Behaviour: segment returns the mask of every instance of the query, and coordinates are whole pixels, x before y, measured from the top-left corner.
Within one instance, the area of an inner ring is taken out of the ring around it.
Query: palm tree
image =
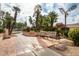
[[[41,11],[42,9],[40,5],[36,5],[34,9],[34,15],[32,16],[35,16],[36,20],[36,28],[39,28],[38,21],[40,17]]]
[[[67,24],[66,25],[67,20],[66,20],[68,15],[69,15],[68,11],[69,12],[77,8],[77,5],[75,4],[73,5],[69,8],[70,9],[64,10],[64,8],[59,8],[60,11],[63,15],[64,13],[65,23],[65,28]]]
[[[11,28],[9,35],[11,35],[13,29],[16,22],[16,20],[18,12],[20,12],[20,9],[19,8],[14,6],[13,9],[15,12],[14,17],[14,21]]]
[[[53,12],[49,12],[48,16],[51,21],[50,25],[51,23],[50,27],[52,30],[54,22],[58,21],[57,20],[58,14],[56,12],[52,11]]]

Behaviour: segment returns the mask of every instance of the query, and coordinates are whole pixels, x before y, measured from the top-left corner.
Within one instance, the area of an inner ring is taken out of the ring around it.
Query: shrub
[[[56,27],[54,27],[53,26],[52,31],[55,31],[56,29]]]
[[[51,31],[50,28],[51,27],[44,27],[43,30],[46,31]]]
[[[62,23],[57,23],[55,27],[58,28],[55,30],[60,32],[58,33],[60,33],[66,37],[68,37],[68,33],[69,29],[68,27],[64,27],[66,26]]]
[[[57,23],[56,26],[58,28],[64,28],[66,26],[62,23]]]
[[[68,36],[69,28],[67,27],[63,28],[62,27],[61,31],[67,38]]]
[[[30,30],[33,31],[38,32],[40,30],[35,27],[31,27]]]
[[[68,37],[73,40],[75,45],[78,46],[79,46],[79,29],[71,29],[70,31],[69,29]]]
[[[45,27],[43,27],[43,30],[46,31],[55,31],[56,29],[56,27],[52,27],[52,28],[49,26]]]
[[[59,39],[60,39],[60,36],[61,30],[62,29],[58,28],[54,31],[56,31],[56,38]]]
[[[22,30],[25,31],[30,32],[31,28],[30,30],[30,27],[28,27]]]
[[[0,29],[0,33],[3,33],[4,31],[4,29]]]

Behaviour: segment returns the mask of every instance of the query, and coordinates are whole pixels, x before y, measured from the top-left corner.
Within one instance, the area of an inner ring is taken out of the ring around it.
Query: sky
[[[42,13],[43,15],[49,13],[51,11],[56,11],[54,12],[58,13],[59,16],[57,22],[63,22],[64,24],[64,14],[61,13],[59,9],[59,8],[63,8],[66,12],[72,5],[77,5],[77,7],[73,10],[69,11],[68,14],[69,14],[67,18],[67,24],[78,23],[79,21],[78,22],[79,18],[79,4],[77,3],[1,3],[1,10],[10,12],[13,17],[14,15],[14,11],[12,9],[13,6],[18,6],[21,10],[19,14],[18,12],[18,17],[17,18],[18,20],[17,21],[23,22],[27,21],[28,25],[30,25],[28,21],[29,18],[26,16],[33,16],[34,10],[35,5],[40,4],[42,8]]]

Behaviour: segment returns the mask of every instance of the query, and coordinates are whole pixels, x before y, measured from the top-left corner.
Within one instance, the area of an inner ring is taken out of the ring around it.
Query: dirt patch
[[[0,55],[6,56],[5,55],[7,56],[8,55],[16,55],[16,41],[15,37],[11,37],[13,38],[2,40],[0,43]]]

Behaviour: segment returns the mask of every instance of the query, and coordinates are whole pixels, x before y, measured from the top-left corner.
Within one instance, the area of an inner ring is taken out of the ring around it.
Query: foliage
[[[5,15],[1,16],[4,18],[1,19],[2,24],[1,22],[1,29],[2,27],[1,32],[4,28],[8,29],[8,34],[9,34],[11,27],[13,21],[13,17],[11,16],[9,12],[4,12]],[[5,17],[3,17],[3,16],[4,16]]]
[[[4,31],[4,29],[0,28],[0,33],[3,33]]]
[[[15,27],[17,30],[21,30],[26,26],[25,23],[17,22],[16,23]]]
[[[73,40],[75,45],[78,46],[79,46],[79,29],[77,28],[69,30],[68,37]]]
[[[30,24],[34,25],[33,24],[32,17],[30,16],[29,15],[29,20]]]
[[[51,30],[53,28],[53,24],[57,21],[58,15],[55,11],[51,11],[53,12],[49,12],[48,16],[51,21],[50,23],[51,25],[50,24]]]
[[[17,7],[13,7],[15,11],[14,18],[11,16],[9,12],[4,12],[4,10],[1,16],[1,19],[3,23],[2,24],[3,30],[4,28],[8,29],[8,34],[10,35],[11,34],[15,24],[17,15],[17,13],[21,10]]]
[[[68,27],[64,27],[66,26],[62,23],[57,23],[56,26],[56,31],[67,37],[68,37],[69,28]]]
[[[58,32],[62,33],[62,29],[65,27],[63,23],[57,23],[55,27],[56,27],[56,31],[60,31]]]
[[[67,27],[61,29],[64,35],[64,36],[68,37],[69,28]]]
[[[18,12],[20,12],[20,9],[19,8],[14,6],[13,9],[15,11],[13,21],[11,28],[10,32],[9,30],[9,35],[11,35],[13,29],[16,23],[16,20]]]
[[[30,32],[31,28],[30,27],[26,27],[28,28],[23,29],[23,31]]]
[[[10,14],[9,12],[5,12],[5,16],[3,20],[2,18],[3,22],[3,30],[4,28],[8,29],[8,34],[9,34],[12,26],[11,26],[13,22],[13,18]]]
[[[48,15],[42,15],[41,13],[42,9],[40,5],[36,5],[34,9],[34,16],[36,20],[35,22],[36,26],[36,29],[39,30],[51,30],[49,31],[53,30],[53,24],[57,21],[58,15],[55,11],[49,12]],[[30,21],[31,19],[32,18],[29,19]],[[50,27],[49,28],[49,29],[46,28]],[[31,23],[32,21],[29,22]]]
[[[5,27],[9,29],[12,27],[9,25],[11,25],[13,21],[13,17],[9,14],[11,13],[6,12],[5,19],[4,18]]]
[[[2,27],[2,21],[0,19],[0,27]]]
[[[50,20],[47,15],[41,16],[41,19],[39,21],[41,30],[47,30],[51,28],[49,28],[50,26]]]
[[[56,26],[56,28],[62,28],[66,26],[62,23],[57,23]]]
[[[39,29],[39,24],[38,24],[41,13],[41,11],[42,9],[40,5],[36,5],[34,9],[34,15],[32,16],[35,16],[36,22],[35,21],[36,27],[36,29],[39,30],[40,28]]]

